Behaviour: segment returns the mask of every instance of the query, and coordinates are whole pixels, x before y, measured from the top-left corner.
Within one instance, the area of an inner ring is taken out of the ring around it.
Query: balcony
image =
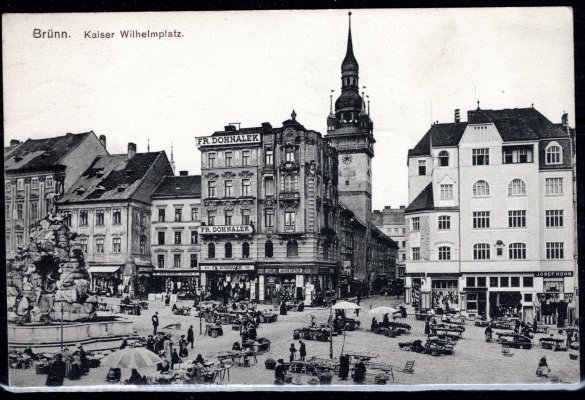
[[[300,201],[300,193],[298,192],[280,192],[279,195],[279,199],[282,200],[295,200]]]
[[[300,168],[300,164],[297,162],[285,162],[281,164],[279,168],[282,171],[286,171],[299,170]]]

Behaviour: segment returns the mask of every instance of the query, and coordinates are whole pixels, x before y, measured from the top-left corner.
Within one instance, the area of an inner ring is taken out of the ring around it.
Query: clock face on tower
[[[342,160],[343,163],[347,165],[349,165],[352,161],[352,156],[349,154],[345,154],[347,155],[343,155]]]

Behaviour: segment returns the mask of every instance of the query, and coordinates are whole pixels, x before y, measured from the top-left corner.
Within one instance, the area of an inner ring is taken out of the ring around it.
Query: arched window
[[[508,190],[509,192],[509,196],[521,196],[526,195],[526,187],[524,181],[518,178],[511,180]]]
[[[479,260],[490,259],[490,245],[486,243],[477,243],[479,244],[474,244],[473,251],[473,257],[475,260]]]
[[[215,258],[215,244],[213,243],[209,243],[208,246],[208,258]]]
[[[287,257],[298,257],[298,245],[296,240],[292,239],[287,242]]]
[[[228,241],[225,245],[225,253],[224,258],[232,258],[232,244],[229,242]]]
[[[525,243],[510,243],[509,248],[509,259],[526,259],[526,247]]]
[[[273,242],[269,240],[265,242],[265,257],[270,258],[274,257],[273,256]]]
[[[294,179],[292,175],[287,175],[285,178],[285,192],[293,192],[294,190]]]
[[[449,155],[448,151],[442,150],[444,151],[439,152],[438,159],[440,168],[441,167],[445,167],[449,166]]]
[[[545,152],[546,157],[545,158],[546,164],[561,164],[562,162],[562,150],[560,146],[557,142],[552,142],[546,147]]]
[[[248,242],[244,242],[242,246],[242,257],[245,258],[249,258],[250,256],[250,245]]]
[[[473,186],[473,196],[476,197],[482,197],[489,196],[489,185],[486,181],[482,180],[478,180]]]

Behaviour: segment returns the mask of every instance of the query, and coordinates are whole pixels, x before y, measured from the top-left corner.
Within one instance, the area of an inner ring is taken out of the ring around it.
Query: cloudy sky
[[[295,108],[298,120],[310,129],[326,132],[330,90],[340,93],[340,65],[345,53],[347,34],[347,10],[311,11],[17,15],[3,16],[4,123],[5,143],[14,138],[24,140],[93,130],[97,135],[106,134],[110,153],[125,153],[128,141],[136,142],[139,152],[145,151],[149,137],[151,151],[173,149],[177,169],[199,174],[200,156],[193,137],[208,135],[231,122],[241,122],[242,127],[259,126],[263,121],[279,127]],[[406,155],[428,129],[432,121],[450,122],[455,108],[461,108],[463,121],[467,110],[475,108],[479,99],[482,108],[535,107],[554,122],[559,122],[563,110],[569,113],[570,124],[574,127],[574,89],[572,12],[569,8],[489,9],[352,10],[352,30],[355,54],[360,66],[360,81],[369,97],[376,141],[373,168],[373,206],[377,209],[387,205],[396,206],[408,203]],[[121,39],[119,30],[181,30],[182,38]],[[34,29],[68,31],[69,39],[34,39]],[[113,39],[85,39],[86,31],[116,32]]]

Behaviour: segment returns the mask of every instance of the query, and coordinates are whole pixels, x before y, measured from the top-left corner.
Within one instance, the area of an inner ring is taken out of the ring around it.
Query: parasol
[[[346,301],[341,301],[336,303],[336,304],[332,306],[332,309],[338,310],[357,310],[361,309],[361,307],[353,303]]]
[[[137,348],[127,348],[116,351],[102,359],[101,364],[107,366],[115,368],[141,368],[154,366],[162,362],[162,360],[158,355],[143,347]]]
[[[386,306],[379,306],[381,307],[377,307],[368,311],[371,314],[379,314],[383,315],[388,314],[392,314],[396,312],[398,312],[398,310],[392,307]]]

